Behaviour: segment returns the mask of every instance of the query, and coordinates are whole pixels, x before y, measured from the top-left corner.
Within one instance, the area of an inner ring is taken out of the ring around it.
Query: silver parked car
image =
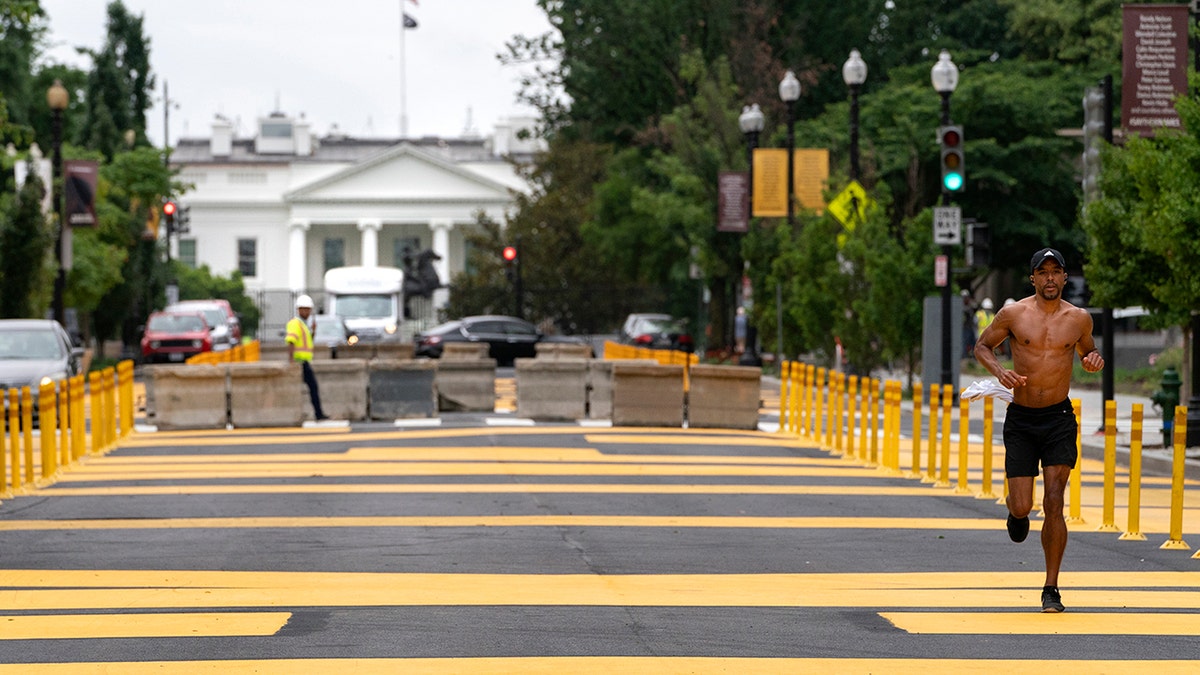
[[[11,319],[0,321],[0,387],[6,391],[12,388],[30,387],[35,400],[41,383],[66,379],[79,373],[81,368],[83,349],[73,346],[65,329],[54,320]]]

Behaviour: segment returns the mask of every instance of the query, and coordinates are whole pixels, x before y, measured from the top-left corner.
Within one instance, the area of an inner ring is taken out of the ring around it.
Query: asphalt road
[[[764,673],[799,672],[1197,672],[1200,654],[1200,563],[1187,551],[1161,549],[1168,523],[1164,482],[1150,480],[1143,496],[1143,542],[1095,531],[1101,517],[1099,465],[1085,463],[1083,524],[1073,525],[1062,579],[1064,615],[1039,614],[1043,563],[1036,530],[1023,545],[1007,541],[1000,504],[861,466],[791,437],[759,432],[579,427],[575,425],[504,426],[485,416],[446,416],[441,427],[403,429],[380,424],[349,428],[137,434],[115,451],[68,469],[56,483],[0,503],[0,673],[149,672]],[[1189,498],[1184,539],[1200,545],[1200,504]]]

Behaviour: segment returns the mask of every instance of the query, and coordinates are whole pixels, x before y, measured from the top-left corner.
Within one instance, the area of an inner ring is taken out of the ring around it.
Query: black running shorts
[[[1012,403],[1008,405],[1003,430],[1003,437],[1006,449],[1005,458],[1005,468],[1007,477],[1033,477],[1039,475],[1039,460],[1042,467],[1054,465],[1064,465],[1074,468],[1078,455],[1077,439],[1078,429],[1070,399],[1058,404],[1041,408],[1032,408]]]

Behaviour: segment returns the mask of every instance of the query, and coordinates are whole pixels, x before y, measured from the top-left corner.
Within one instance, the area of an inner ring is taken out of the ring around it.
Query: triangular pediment
[[[488,176],[452,162],[407,143],[401,143],[360,162],[292,190],[284,195],[284,202],[293,203],[404,201],[408,200],[457,202],[464,201],[490,202],[495,201],[509,202],[512,198],[509,186]]]

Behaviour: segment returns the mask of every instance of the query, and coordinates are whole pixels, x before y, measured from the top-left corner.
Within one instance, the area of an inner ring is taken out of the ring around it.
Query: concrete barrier
[[[223,365],[158,365],[148,367],[149,377],[152,381],[154,422],[161,429],[224,429],[227,424],[227,368]]]
[[[761,399],[761,369],[750,366],[694,365],[689,371],[690,385],[687,400],[687,418],[689,428],[708,428],[757,429]]]
[[[614,364],[621,363],[640,363],[646,365],[654,365],[658,362],[653,360],[623,359],[590,359],[588,363],[588,419],[612,419],[613,396],[612,389]]]
[[[650,365],[641,363],[617,361],[613,366],[612,403],[612,421],[614,426],[682,426],[684,404],[683,365]]]
[[[375,358],[383,360],[413,360],[415,351],[415,345],[411,343],[401,342],[383,342],[375,344]],[[340,348],[338,358],[343,358],[342,351]]]
[[[296,363],[264,362],[227,363],[229,377],[230,421],[233,426],[239,428],[288,426],[299,426],[304,420],[302,402],[308,395],[303,383],[300,365]]]
[[[359,342],[353,345],[343,345],[337,349],[337,359],[352,359],[369,360],[376,357],[376,345],[373,343]]]
[[[588,360],[583,358],[565,358],[545,359],[539,354],[538,359],[519,358],[515,360],[515,375],[518,416],[544,420],[578,420],[587,417]]]
[[[415,418],[437,418],[437,394],[436,379],[438,363],[434,361],[421,359],[417,360],[374,360],[368,363],[368,411],[371,419],[376,420]]]
[[[535,346],[536,359],[591,359],[593,355],[592,347],[588,344],[564,342],[538,342]]]
[[[442,360],[475,360],[488,358],[489,352],[489,345],[485,343],[469,342],[447,342],[443,344],[443,349],[441,357]]]
[[[475,359],[471,360],[443,359],[437,363],[436,385],[438,397],[438,409],[442,411],[465,411],[492,412],[495,408],[495,383],[496,361],[492,359]]]
[[[288,347],[287,343],[272,342],[268,343],[260,343],[259,352],[259,361],[288,361]]]
[[[326,415],[334,419],[356,421],[368,419],[368,361],[361,359],[345,359],[340,357],[335,360],[313,362],[313,368],[318,384],[323,409]],[[313,418],[314,414],[307,390],[301,381],[302,403],[306,418]]]

